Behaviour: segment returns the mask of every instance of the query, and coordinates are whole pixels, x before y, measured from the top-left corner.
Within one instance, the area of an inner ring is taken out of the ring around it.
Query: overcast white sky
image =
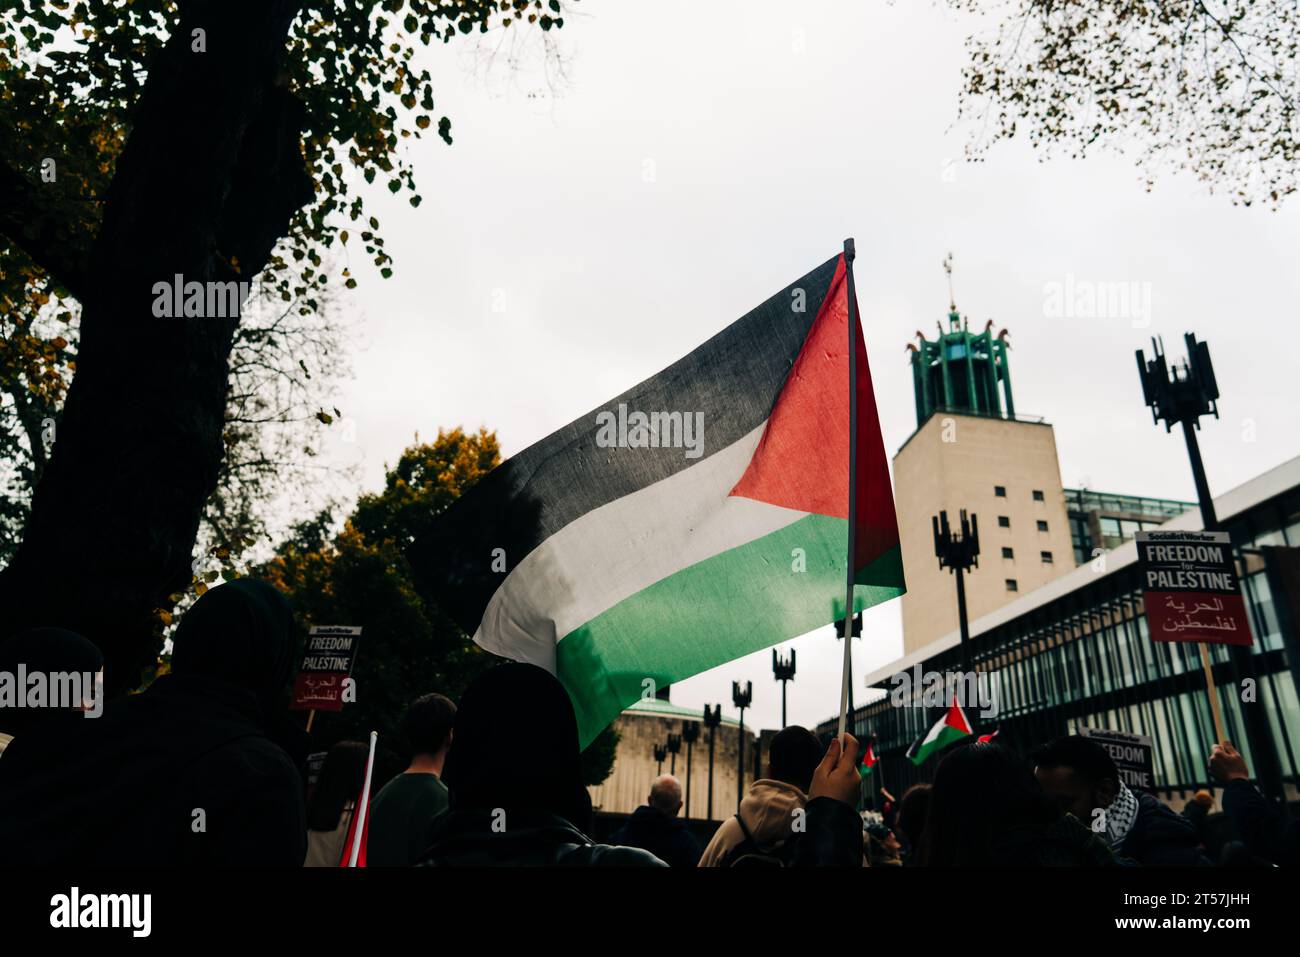
[[[515,74],[503,63],[485,72],[470,42],[430,52],[441,93],[436,110],[453,118],[453,147],[432,136],[412,149],[424,202],[418,209],[373,192],[396,272],[387,283],[354,258],[361,285],[351,300],[363,340],[339,406],[355,426],[356,443],[334,451],[361,464],[362,486],[373,490],[415,432],[431,437],[439,426],[494,427],[511,455],[672,362],[856,237],[858,292],[887,451],[891,456],[916,426],[905,344],[917,328],[931,336],[948,303],[941,259],[953,251],[957,304],[979,328],[989,318],[1010,329],[1016,409],[1054,423],[1064,484],[1148,495],[1195,498],[1182,442],[1155,429],[1141,400],[1132,352],[1156,332],[1180,356],[1186,329],[1210,341],[1224,401],[1201,436],[1212,488],[1217,495],[1300,452],[1294,355],[1300,199],[1279,213],[1235,207],[1185,176],[1166,176],[1147,194],[1133,165],[1123,157],[1041,163],[1026,144],[1003,144],[981,165],[961,162],[969,130],[954,125],[967,22],[938,3],[831,2],[584,0],[559,36],[569,57],[566,81],[552,90],[533,57]],[[1074,280],[1149,283],[1152,323],[1144,330],[1125,319],[1064,319],[1045,316],[1045,286]],[[787,643],[799,651],[799,674],[790,688],[790,721],[813,725],[838,709],[839,645],[828,628]],[[729,714],[732,679],[754,681],[753,721],[763,728],[779,724],[780,697],[766,651],[674,686],[673,701],[692,706],[720,700]],[[859,678],[902,652],[897,607],[869,611],[854,662]]]

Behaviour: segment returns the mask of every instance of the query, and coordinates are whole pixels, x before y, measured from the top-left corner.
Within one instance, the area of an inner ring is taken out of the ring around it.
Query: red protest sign
[[[1152,638],[1158,641],[1184,641],[1218,643],[1250,646],[1253,639],[1236,571],[1229,535],[1224,532],[1165,531],[1145,531],[1135,534],[1146,615]]]
[[[341,711],[344,703],[345,683],[350,676],[356,648],[362,628],[350,626],[313,626],[310,630],[301,665],[295,681],[291,708],[301,710]]]

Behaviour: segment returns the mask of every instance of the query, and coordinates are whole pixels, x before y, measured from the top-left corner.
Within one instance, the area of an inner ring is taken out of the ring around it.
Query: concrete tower
[[[978,565],[966,578],[968,610],[972,621],[1076,566],[1053,429],[1044,421],[1016,416],[1009,372],[1007,330],[994,334],[991,320],[980,333],[973,333],[953,303],[934,341],[917,332],[917,342],[908,346],[913,372],[918,427],[894,457],[895,496],[908,591],[902,601],[905,655],[958,628],[954,581],[949,573],[937,567],[930,518],[944,508],[952,515],[964,508],[978,516],[982,549]]]

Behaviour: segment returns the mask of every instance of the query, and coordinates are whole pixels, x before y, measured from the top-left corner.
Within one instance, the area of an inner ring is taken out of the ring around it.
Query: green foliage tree
[[[612,724],[597,735],[582,753],[581,757],[583,784],[587,786],[594,786],[603,783],[613,771],[620,734]]]
[[[500,462],[500,449],[494,433],[481,428],[477,434],[467,434],[458,428],[448,432],[441,431],[432,443],[420,443],[417,435],[415,444],[405,450],[395,467],[388,471],[382,493],[360,495],[353,519],[357,529],[369,539],[389,541],[404,549],[428,528],[436,515]]]
[[[327,742],[346,737],[364,739],[370,730],[377,730],[385,741],[393,742],[406,705],[420,695],[435,691],[456,699],[472,679],[494,661],[416,589],[404,552],[405,536],[451,502],[501,461],[496,435],[484,429],[471,435],[458,428],[440,432],[432,442],[412,444],[388,473],[383,493],[363,496],[338,535],[330,536],[331,519],[327,513],[299,525],[266,567],[257,571],[289,595],[298,620],[307,624],[361,625],[364,629],[353,667],[357,700],[338,713],[317,716],[321,739]]]
[[[536,30],[544,37],[564,23],[559,0],[22,0],[12,0],[0,21],[0,390],[13,403],[16,440],[31,460],[0,480],[35,485],[21,542],[0,577],[0,634],[32,624],[59,624],[82,631],[104,648],[109,692],[131,687],[160,650],[159,619],[194,579],[193,550],[208,501],[222,477],[236,318],[159,318],[153,312],[155,283],[180,275],[187,282],[259,281],[282,301],[313,311],[330,280],[356,284],[347,267],[333,277],[326,252],[335,242],[361,248],[383,277],[392,275],[379,221],[367,208],[364,185],[377,183],[419,205],[415,176],[400,146],[433,130],[449,144],[452,121],[436,113],[431,77],[415,50],[474,32]],[[52,444],[39,430],[57,418]],[[62,331],[75,317],[77,336]]]

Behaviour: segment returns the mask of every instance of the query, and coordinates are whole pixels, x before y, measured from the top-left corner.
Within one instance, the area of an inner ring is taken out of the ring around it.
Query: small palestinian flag
[[[943,717],[922,737],[917,739],[908,749],[907,756],[914,764],[919,766],[932,754],[954,742],[973,733],[955,695],[952,704]]]
[[[873,742],[868,741],[862,760],[858,767],[858,771],[861,778],[864,778],[871,773],[872,769],[878,760],[874,753]]]
[[[667,368],[507,460],[436,517],[408,551],[414,573],[438,606],[485,649],[506,658],[535,664],[557,675],[572,699],[583,748],[651,683],[660,688],[845,617],[850,441],[849,301],[846,258],[841,253],[792,283]],[[857,471],[853,614],[905,592],[896,514],[861,328],[853,334],[856,369]]]
[[[370,800],[377,736],[377,732],[371,731],[370,736],[369,752],[361,791],[354,803],[339,863],[339,867],[366,867],[366,858],[370,817]],[[351,854],[355,844],[358,853],[355,865],[351,863]],[[356,834],[360,818],[360,835]]]
[[[348,867],[352,848],[356,838],[356,827],[359,815],[356,809],[361,806],[359,802],[352,811],[346,836],[343,844],[339,867]],[[356,867],[366,867],[369,825],[369,814],[360,814],[362,827],[361,842]]]
[[[999,733],[1000,729],[995,729],[992,733],[981,735],[977,738],[977,743],[992,743]]]

